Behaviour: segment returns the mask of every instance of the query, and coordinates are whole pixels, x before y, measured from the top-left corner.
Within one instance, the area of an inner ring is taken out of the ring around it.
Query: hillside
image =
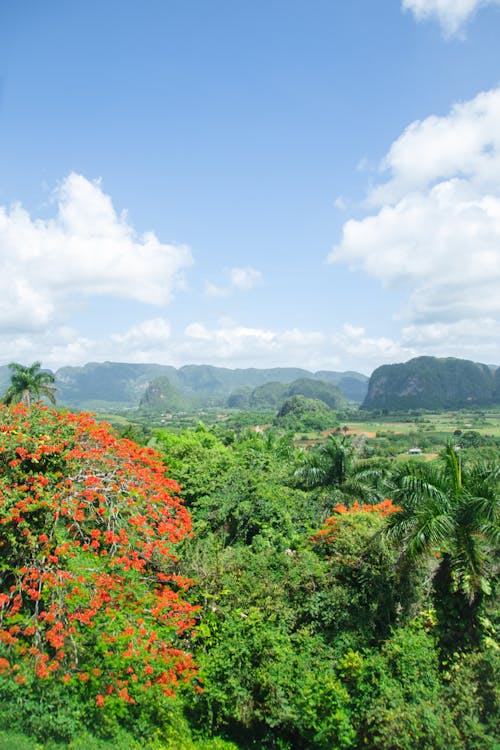
[[[400,364],[383,365],[375,370],[370,379],[358,372],[308,371],[300,368],[234,369],[204,365],[188,365],[178,368],[169,365],[104,362],[87,364],[80,367],[65,367],[55,371],[58,403],[77,409],[122,409],[144,407],[150,410],[181,411],[200,407],[219,406],[253,410],[278,408],[293,394],[322,400],[332,408],[342,408],[344,402],[359,403],[363,409],[404,410],[421,408],[438,410],[500,403],[500,370],[493,366],[460,359],[422,356]],[[10,380],[10,370],[6,364],[0,367],[0,393],[5,392]],[[148,392],[149,385],[161,378],[163,385],[158,389],[158,384]]]
[[[171,384],[168,378],[164,376],[160,376],[150,382],[139,403],[139,408],[145,412],[170,412],[189,411],[193,406],[193,400],[183,394]]]
[[[366,409],[382,409],[390,411],[422,408],[427,409],[447,409],[491,404],[498,400],[499,388],[495,391],[495,382],[499,382],[498,369],[495,374],[487,365],[466,360],[451,358],[438,358],[422,356],[400,364],[384,365],[376,369],[371,376],[366,397],[361,408]]]
[[[249,392],[244,392],[240,389],[232,393],[228,400],[228,405],[246,404],[242,408],[258,409],[280,408],[285,400],[293,396],[298,395],[311,399],[320,400],[334,410],[345,406],[344,395],[340,387],[332,382],[326,382],[309,376],[308,378],[302,377],[289,384],[276,381],[269,382],[255,388]]]
[[[205,405],[225,405],[231,394],[238,393],[243,389],[254,389],[269,383],[289,384],[302,379],[316,379],[338,387],[344,399],[361,402],[366,392],[368,377],[359,373],[346,373],[330,372],[314,373],[299,368],[233,369],[203,365],[187,365],[177,369],[167,365],[119,363],[88,363],[81,367],[64,367],[55,373],[59,402],[78,408],[94,408],[103,407],[116,408],[137,407],[146,391],[150,382],[159,377],[166,377],[172,387],[185,396],[196,397],[196,401]],[[8,368],[5,372],[6,386],[9,378]]]

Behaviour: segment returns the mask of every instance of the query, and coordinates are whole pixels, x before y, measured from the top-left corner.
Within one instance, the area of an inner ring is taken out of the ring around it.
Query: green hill
[[[384,409],[389,411],[415,409],[448,409],[491,404],[494,400],[495,377],[490,367],[486,365],[456,358],[438,358],[422,356],[401,364],[385,365],[376,369],[370,378],[367,395],[362,405],[362,409]]]
[[[293,395],[285,400],[274,420],[274,424],[279,427],[296,432],[303,432],[323,430],[336,426],[337,422],[334,412],[322,401],[318,399],[308,398],[301,395]]]
[[[176,387],[172,385],[168,378],[163,375],[151,381],[140,400],[139,407],[141,410],[149,412],[161,412],[165,413],[170,412],[174,413],[182,411],[190,411],[195,405],[194,401],[180,392]]]
[[[333,409],[338,409],[344,405],[343,395],[339,386],[319,380],[308,378],[302,378],[293,382],[287,390],[287,396],[301,395],[307,398],[320,400]]]

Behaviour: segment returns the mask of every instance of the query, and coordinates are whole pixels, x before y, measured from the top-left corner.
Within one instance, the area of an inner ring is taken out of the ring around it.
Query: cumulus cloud
[[[110,359],[99,347],[99,342],[84,336],[74,329],[68,326],[58,326],[48,330],[27,333],[13,333],[0,331],[0,349],[2,353],[2,363],[16,361],[27,364],[40,359],[44,366],[55,369],[62,365],[75,364],[82,364],[90,360]]]
[[[232,290],[228,287],[223,287],[219,286],[209,281],[205,281],[205,287],[204,292],[207,297],[214,298],[222,298],[230,296]]]
[[[402,0],[402,5],[403,9],[411,11],[418,21],[433,19],[438,20],[446,36],[451,36],[458,33],[473,14],[481,7],[488,5],[498,5],[500,0]]]
[[[365,367],[376,366],[382,362],[389,363],[408,359],[415,355],[415,350],[408,346],[403,345],[389,337],[376,337],[368,335],[365,328],[345,323],[341,330],[331,335],[331,342],[337,350],[342,352],[344,359],[365,363]]]
[[[230,268],[228,273],[229,277],[229,283],[225,286],[218,286],[209,281],[205,282],[205,294],[209,297],[229,297],[235,290],[240,290],[249,291],[262,281],[262,273],[254,268],[248,267],[239,268],[239,267]]]
[[[131,348],[135,349],[139,347],[147,349],[163,346],[166,340],[170,338],[171,332],[171,327],[169,321],[163,318],[154,318],[140,323],[131,327],[128,331],[123,334],[112,334],[110,339],[128,350]]]
[[[93,182],[75,173],[66,176],[55,192],[56,216],[48,219],[35,219],[19,204],[9,207],[0,207],[0,331],[29,331],[42,330],[59,319],[68,301],[74,301],[75,295],[116,297],[156,305],[168,304],[182,279],[182,271],[193,262],[188,247],[161,243],[153,232],[137,235],[124,213],[117,214],[108,195],[104,193],[98,180]]]
[[[264,362],[263,366],[273,366],[283,362],[287,363],[300,361],[304,367],[304,352],[311,352],[321,356],[320,349],[325,340],[324,334],[317,332],[308,332],[292,329],[281,331],[237,325],[228,321],[222,321],[218,327],[209,328],[203,323],[195,322],[186,327],[184,340],[179,342],[179,346],[185,358],[198,362],[207,361],[231,362],[243,366],[250,366],[258,362]]]
[[[248,290],[253,288],[261,280],[262,276],[261,272],[250,267],[244,268],[232,268],[230,271],[230,278],[231,284],[234,288]]]
[[[54,369],[67,365],[80,365],[90,361],[120,361],[153,363],[168,361],[171,356],[170,347],[171,327],[169,321],[163,318],[155,318],[140,322],[123,332],[104,334],[98,337],[86,336],[71,326],[55,326],[44,331],[31,332],[30,334],[12,334],[0,332],[0,346],[3,362],[16,361],[27,363],[40,359],[45,366]]]
[[[311,331],[293,328],[283,330],[247,327],[224,321],[213,329],[200,322],[195,322],[186,327],[183,338],[176,343],[176,350],[183,360],[201,363],[209,361],[232,366],[295,366],[310,370],[325,369],[345,369],[352,366],[368,373],[382,362],[399,361],[414,355],[414,350],[410,347],[401,346],[390,338],[369,336],[364,329],[347,323],[339,331]]]
[[[481,93],[471,100],[455,104],[447,116],[430,116],[423,120],[418,120],[409,125],[398,139],[392,144],[388,153],[382,162],[381,168],[389,173],[389,179],[374,188],[368,197],[373,205],[396,201],[409,193],[426,189],[434,185],[456,177],[463,179],[465,185],[469,185],[481,194],[497,190],[500,165],[500,88]]]
[[[40,359],[45,366],[55,370],[64,365],[81,365],[90,361],[113,361],[169,364],[177,367],[187,364],[215,364],[227,367],[263,367],[296,366],[312,371],[324,369],[340,370],[355,369],[368,374],[379,364],[406,360],[419,352],[418,334],[408,329],[404,334],[405,341],[401,344],[390,338],[369,335],[365,329],[347,323],[337,330],[324,331],[300,329],[296,327],[287,329],[261,328],[241,325],[234,321],[222,318],[214,327],[198,320],[177,331],[166,318],[158,317],[141,321],[126,330],[96,337],[84,336],[77,330],[68,326],[60,326],[28,335],[22,334],[9,335],[0,333],[0,344],[5,362],[16,361],[27,363]],[[436,353],[440,354],[441,337],[436,334]]]
[[[368,194],[368,203],[376,212],[362,219],[346,221],[341,240],[329,256],[329,262],[344,262],[354,269],[361,269],[388,286],[400,285],[408,290],[408,303],[398,313],[412,332],[420,325],[422,334],[432,331],[432,325],[461,325],[464,333],[474,330],[474,321],[497,318],[500,309],[500,88],[479,95],[470,101],[456,105],[447,116],[429,118],[414,123],[393,143],[381,167],[389,175]]]

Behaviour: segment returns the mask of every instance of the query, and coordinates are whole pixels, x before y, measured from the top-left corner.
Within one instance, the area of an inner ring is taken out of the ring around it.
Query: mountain
[[[89,363],[81,367],[64,367],[55,372],[58,403],[78,408],[132,408],[138,406],[150,382],[160,377],[167,377],[170,385],[185,396],[195,397],[197,403],[205,405],[225,405],[232,394],[239,394],[237,401],[244,402],[250,391],[240,389],[254,389],[274,381],[283,384],[290,384],[297,380],[308,379],[319,380],[338,386],[345,399],[361,402],[366,392],[368,378],[360,373],[340,373],[324,371],[320,375],[300,368],[233,369],[204,365],[187,365],[180,368],[164,365],[103,362],[105,363]],[[9,381],[9,370],[0,366],[0,380],[5,369],[5,388]]]
[[[134,364],[106,362],[104,363],[90,363],[80,367],[65,367],[60,369],[55,373],[58,402],[80,408],[92,408],[110,406],[120,407],[137,406],[150,381],[159,376],[176,376],[176,369],[172,367],[152,364]]]
[[[0,368],[0,394],[3,394],[9,386],[11,378],[11,371],[7,365],[2,365]]]
[[[330,383],[339,387],[342,394],[346,400],[361,403],[365,398],[367,391],[368,378],[360,373],[353,371],[348,371],[343,373],[324,371],[319,371],[314,374],[315,379]]]
[[[150,382],[140,400],[139,407],[141,410],[149,412],[171,412],[188,411],[192,409],[194,405],[193,400],[181,393],[179,389],[172,385],[169,379],[163,375]]]
[[[494,374],[494,383],[493,398],[495,403],[500,403],[500,367],[498,367]]]
[[[287,390],[287,396],[300,395],[310,399],[320,400],[333,409],[341,408],[344,404],[344,400],[341,388],[337,385],[319,380],[308,378],[302,378],[293,382]]]
[[[287,388],[287,384],[277,381],[270,381],[254,388],[249,398],[249,407],[252,409],[257,409],[275,408],[286,398]]]
[[[311,377],[302,377],[289,384],[276,381],[269,382],[254,388],[248,396],[248,408],[256,410],[281,407],[284,401],[293,396],[299,395],[307,398],[321,401],[332,409],[337,409],[343,407],[345,403],[340,387],[330,382],[325,382]],[[228,406],[238,400],[239,391],[235,391],[228,399]]]
[[[495,381],[500,384],[497,371],[494,375],[491,368],[486,365],[456,358],[438,358],[422,356],[401,364],[384,365],[376,369],[369,380],[368,391],[361,408],[366,409],[403,410],[423,408],[428,409],[447,409],[490,404],[495,400]]]

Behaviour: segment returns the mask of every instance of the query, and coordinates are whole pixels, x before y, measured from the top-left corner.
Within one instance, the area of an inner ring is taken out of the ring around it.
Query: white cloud
[[[408,291],[408,304],[398,312],[412,332],[420,325],[422,335],[433,330],[427,326],[460,324],[464,337],[474,329],[474,321],[496,318],[500,312],[500,89],[480,94],[475,99],[455,106],[447,117],[432,117],[413,123],[392,145],[383,163],[384,169],[388,170],[388,179],[372,189],[368,196],[369,204],[377,209],[376,213],[359,220],[349,220],[344,224],[342,238],[329,257],[329,262],[346,262],[351,268],[364,270],[387,286],[403,285]]]
[[[29,331],[44,329],[62,316],[68,301],[74,302],[75,295],[94,296],[108,296],[159,305],[169,302],[182,279],[182,271],[193,262],[188,247],[162,244],[152,231],[138,236],[124,214],[118,215],[113,207],[110,197],[104,193],[99,182],[92,182],[77,174],[70,174],[61,182],[54,196],[57,207],[56,218],[34,219],[19,203],[9,208],[0,207],[0,331]]]
[[[364,363],[365,368],[372,369],[383,362],[388,363],[404,360],[415,356],[415,350],[407,346],[403,346],[389,337],[377,337],[369,336],[363,327],[356,327],[346,322],[339,332],[335,333],[331,336],[332,344],[341,351],[345,359]]]
[[[211,282],[205,282],[205,287],[204,292],[206,296],[213,298],[219,298],[228,297],[231,293],[231,289],[227,287],[220,287],[216,285]]]
[[[180,366],[187,364],[211,364],[228,367],[298,367],[312,371],[324,369],[338,370],[355,369],[368,374],[380,364],[406,360],[420,351],[415,332],[408,329],[404,333],[403,345],[387,337],[370,336],[364,328],[347,323],[340,329],[326,332],[293,328],[283,330],[245,326],[223,318],[213,328],[200,321],[189,324],[183,331],[176,331],[165,318],[152,318],[132,326],[127,330],[93,338],[84,336],[71,327],[62,326],[28,335],[0,335],[0,347],[3,353],[4,362],[17,361],[28,363],[40,359],[45,366],[54,370],[65,365],[81,365],[87,362],[116,361],[142,363],[156,363]],[[436,341],[437,353],[441,342]],[[486,361],[494,361],[489,355]]]
[[[111,334],[111,340],[127,349],[141,347],[147,349],[164,345],[165,341],[170,338],[171,332],[171,327],[169,321],[163,318],[156,318],[144,321],[132,327],[124,334]]]
[[[21,333],[0,332],[0,349],[2,353],[2,363],[16,361],[27,364],[40,359],[44,366],[54,369],[67,364],[82,364],[90,360],[110,359],[104,352],[100,350],[98,342],[81,335],[75,330],[66,326],[60,326],[50,330],[33,332],[28,335]]]
[[[374,188],[369,195],[369,200],[374,206],[389,202],[393,203],[409,193],[422,190],[451,178],[461,178],[481,193],[498,191],[498,178],[500,171],[500,88],[478,94],[473,100],[455,104],[447,116],[431,116],[421,121],[414,121],[392,145],[382,164],[382,168],[390,173],[390,179]]]
[[[190,352],[195,356],[208,356],[212,359],[220,360],[246,358],[253,355],[257,356],[274,351],[279,346],[278,335],[273,330],[247,327],[235,325],[223,325],[218,328],[210,330],[203,323],[195,322],[186,327],[185,331],[186,339],[181,345],[186,353]]]
[[[310,367],[313,359],[324,356],[322,349],[325,339],[324,334],[317,332],[306,332],[295,329],[281,331],[237,325],[228,321],[222,321],[218,327],[210,329],[200,322],[193,323],[185,329],[185,339],[178,343],[184,360],[196,362],[215,361],[220,363],[231,362],[233,366],[277,366],[281,364]]]
[[[440,24],[446,36],[450,36],[458,33],[473,14],[480,8],[487,5],[495,5],[499,4],[499,0],[402,0],[402,7],[406,10],[410,10],[418,21],[426,20],[436,18]]]
[[[262,281],[262,273],[254,268],[248,267],[235,267],[228,270],[229,280],[228,286],[218,286],[209,281],[205,282],[205,295],[209,297],[229,297],[235,290],[240,290],[249,291]]]
[[[261,281],[262,276],[261,272],[250,267],[244,268],[232,268],[230,271],[230,278],[231,284],[234,288],[246,290],[252,289],[255,285]]]
[[[155,318],[140,322],[122,333],[114,333],[94,338],[83,335],[70,326],[58,326],[26,335],[22,334],[13,335],[0,333],[0,344],[3,362],[16,361],[27,363],[40,359],[44,366],[54,369],[64,365],[80,365],[91,361],[166,362],[170,357],[170,347],[171,327],[169,321],[163,318]]]
[[[363,328],[346,324],[337,332],[305,331],[297,328],[278,330],[247,327],[227,322],[211,329],[199,321],[185,328],[185,338],[176,342],[176,353],[183,360],[198,363],[210,362],[233,367],[257,366],[262,367],[287,366],[301,367],[308,370],[357,368],[368,373],[382,362],[398,361],[414,356],[414,350],[385,337],[370,337]]]
[[[496,343],[500,338],[500,321],[492,318],[481,318],[477,320],[470,320],[451,323],[434,323],[425,325],[405,327],[402,331],[402,340],[407,346],[419,347],[423,344],[434,347],[452,347],[456,350],[464,346],[464,342],[472,341],[475,348],[482,347],[486,350],[494,348]]]

